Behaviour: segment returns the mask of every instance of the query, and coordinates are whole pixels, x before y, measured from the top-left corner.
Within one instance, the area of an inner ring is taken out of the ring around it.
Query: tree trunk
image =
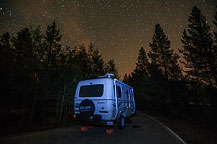
[[[35,89],[33,101],[31,115],[31,119],[30,120],[32,126],[34,114],[36,101],[37,94],[38,88],[39,83],[37,79],[36,88]]]
[[[61,103],[59,115],[57,125],[58,127],[60,125],[62,118],[63,108],[65,95],[66,83],[65,81],[63,92],[62,98],[61,101],[62,99]]]

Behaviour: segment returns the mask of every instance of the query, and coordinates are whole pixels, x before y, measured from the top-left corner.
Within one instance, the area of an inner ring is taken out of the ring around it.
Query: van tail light
[[[107,111],[99,111],[99,113],[110,113]]]

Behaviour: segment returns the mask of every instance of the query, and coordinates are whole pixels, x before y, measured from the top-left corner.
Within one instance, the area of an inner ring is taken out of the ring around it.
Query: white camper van
[[[116,79],[114,79],[110,78],[115,76],[112,74],[106,74],[105,76],[102,76],[98,77],[100,78],[81,81],[78,83],[75,95],[74,102],[74,110],[75,114],[74,117],[83,122],[94,123],[99,123],[110,126],[113,126],[116,121],[118,127],[120,128],[124,128],[125,126],[125,119],[130,117],[131,116],[135,113],[135,104],[133,88],[122,82]]]

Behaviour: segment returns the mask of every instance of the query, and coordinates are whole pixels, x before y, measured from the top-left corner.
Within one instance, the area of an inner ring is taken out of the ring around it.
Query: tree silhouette
[[[155,32],[152,39],[152,43],[149,45],[151,49],[148,54],[149,57],[151,61],[151,65],[152,73],[156,78],[156,76],[161,74],[162,75],[166,78],[166,80],[172,79],[176,79],[180,78],[181,74],[181,70],[178,64],[178,60],[179,58],[178,54],[173,51],[170,47],[170,40],[168,40],[168,38],[165,34],[163,30],[160,25],[161,24],[156,24],[155,27]],[[154,74],[155,73],[157,74]]]
[[[168,67],[169,60],[171,56],[170,49],[169,51],[170,45],[170,41],[169,41],[167,36],[165,35],[163,30],[160,25],[161,24],[156,24],[155,27],[155,32],[152,38],[152,43],[149,45],[151,49],[148,54],[149,58],[150,58],[151,62],[155,69],[162,72],[166,79],[168,79],[169,72],[168,71],[169,68]]]
[[[45,39],[44,44],[46,48],[46,54],[47,68],[52,67],[50,66],[54,66],[54,68],[57,64],[57,59],[59,54],[61,50],[61,45],[60,43],[61,39],[60,30],[58,30],[56,26],[56,22],[54,21],[52,24],[47,26],[47,28],[44,38]]]
[[[114,59],[112,59],[108,61],[105,65],[105,73],[111,73],[115,75],[115,78],[119,78],[119,76],[117,68],[115,64]]]
[[[213,53],[213,58],[214,56],[213,61],[214,59],[213,63],[214,62],[212,69],[213,69],[213,73],[215,81],[215,85],[217,85],[216,81],[217,83],[217,72],[216,74],[217,70],[217,12],[216,10],[214,17],[214,21],[213,22],[216,27],[216,29],[215,27],[216,31],[214,31],[214,41],[215,43],[213,49],[214,47]],[[216,7],[217,9],[217,6]]]
[[[168,61],[170,61],[170,65],[168,69],[169,69],[170,80],[179,80],[183,78],[182,71],[181,67],[180,67],[178,62],[180,57],[179,55],[172,50],[171,51],[171,59]]]
[[[79,45],[79,46],[80,47],[76,48],[75,61],[77,62],[75,62],[79,68],[81,72],[81,75],[82,79],[87,79],[91,77],[92,70],[90,64],[91,62],[88,56],[88,53],[84,44],[83,45]]]
[[[131,76],[129,76],[126,74],[125,73],[123,80],[124,83],[129,84],[129,77]]]
[[[139,51],[137,60],[136,64],[136,68],[134,70],[128,77],[128,81],[129,85],[130,85],[134,88],[135,98],[137,109],[143,109],[146,101],[147,101],[148,95],[147,97],[148,92],[147,85],[148,87],[149,83],[147,83],[148,75],[147,76],[148,70],[147,72],[147,67],[146,63],[148,63],[146,53],[144,48],[142,46],[141,49]]]
[[[16,86],[13,82],[14,76],[15,58],[15,54],[13,46],[11,42],[11,37],[9,33],[7,32],[5,33],[3,33],[0,37],[0,71],[1,87],[0,89],[3,94],[1,95],[0,100],[0,107],[3,108],[9,108],[14,106],[17,105],[18,98],[13,96],[12,92],[15,88]]]
[[[0,98],[0,111],[4,111],[4,113],[0,113],[1,117],[7,118],[0,120],[0,124],[3,124],[2,130],[21,129],[23,130],[32,125],[53,125],[58,126],[70,119],[73,114],[72,108],[73,106],[73,97],[78,81],[85,79],[94,78],[104,74],[106,67],[108,72],[114,73],[118,77],[118,72],[113,59],[111,60],[105,66],[104,61],[97,48],[96,48],[91,42],[87,49],[84,45],[80,45],[73,48],[67,46],[63,49],[61,42],[61,35],[55,21],[48,26],[44,34],[40,27],[33,28],[33,27],[21,29],[14,37],[11,37],[9,33],[3,33],[0,37],[0,68],[1,90],[3,94]]]
[[[148,68],[150,64],[147,57],[145,50],[142,46],[141,49],[139,51],[138,57],[136,65],[136,71],[144,72],[147,76],[148,74]]]
[[[215,84],[216,86],[216,82],[215,78],[217,73],[216,72],[216,68],[214,63],[215,59],[213,45],[212,35],[210,32],[210,27],[207,23],[206,19],[202,14],[200,10],[197,6],[193,6],[192,12],[188,20],[189,20],[188,29],[184,30],[182,38],[183,47],[184,49],[179,51],[183,54],[183,58],[186,60],[183,63],[186,69],[185,71],[190,79],[195,80],[198,82],[196,83],[201,83],[205,82],[211,85]]]
[[[217,12],[216,10],[214,17],[214,21],[213,22],[216,27],[217,30]],[[216,44],[217,42],[217,31],[214,31],[215,41]],[[217,6],[216,7],[217,9]]]
[[[55,21],[46,27],[48,28],[43,32],[40,26],[21,29],[16,35],[12,36],[8,33],[3,33],[0,37],[0,76],[1,90],[2,94],[0,98],[0,116],[7,119],[1,119],[0,123],[4,126],[6,130],[18,128],[23,129],[27,128],[28,124],[37,125],[51,125],[59,126],[68,120],[72,120],[73,110],[73,97],[77,83],[81,80],[97,77],[106,73],[111,73],[115,74],[116,78],[120,77],[113,58],[105,63],[101,54],[97,48],[91,43],[87,47],[85,44],[72,47],[62,45],[61,42],[62,37]],[[179,65],[179,56],[170,46],[170,41],[159,24],[155,24],[155,30],[150,45],[149,43],[150,51],[147,52],[145,48],[141,47],[139,51],[135,69],[129,75],[125,74],[123,81],[134,88],[136,104],[137,109],[147,110],[151,110],[155,112],[161,112],[187,119],[192,118],[197,120],[202,117],[206,120],[209,120],[208,114],[212,114],[216,122],[217,100],[217,92],[216,88],[217,74],[217,11],[214,16],[214,40],[212,40],[212,34],[205,18],[201,13],[198,7],[194,6],[190,15],[188,27],[183,33],[182,38],[183,47],[180,51],[183,56],[183,60],[185,75],[182,75],[182,70]],[[196,111],[198,115],[193,115]]]
[[[95,78],[99,76],[104,74],[104,62],[102,57],[99,53],[98,49],[94,47],[94,46],[91,42],[88,48],[88,57],[90,61],[90,69],[89,71],[91,72],[91,76],[89,77]]]

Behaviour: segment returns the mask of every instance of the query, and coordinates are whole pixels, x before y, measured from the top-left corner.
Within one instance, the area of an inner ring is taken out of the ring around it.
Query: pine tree
[[[183,57],[185,61],[183,62],[185,67],[187,76],[192,80],[196,81],[198,83],[209,83],[207,84],[212,85],[217,82],[216,81],[215,77],[216,73],[216,68],[214,63],[215,59],[213,45],[212,35],[210,32],[210,27],[207,23],[206,19],[202,14],[200,10],[197,6],[193,6],[192,12],[188,20],[189,22],[187,31],[185,30],[184,30],[182,38],[183,47],[184,49],[179,51],[183,54]]]
[[[34,29],[33,27],[30,27],[31,32],[33,41],[34,51],[34,55],[37,57],[38,61],[38,67],[41,67],[45,56],[45,50],[43,46],[44,46],[43,43],[43,36],[40,26],[38,26],[38,27]]]
[[[38,93],[41,80],[41,76],[43,69],[43,59],[45,55],[45,51],[43,45],[42,39],[43,39],[42,31],[41,30],[39,25],[35,30],[32,26],[30,26],[30,30],[32,35],[33,45],[33,54],[35,57],[35,65],[33,74],[35,82],[33,97],[32,104],[31,112],[30,123],[32,125],[35,119],[36,118],[35,113],[36,104],[38,100]]]
[[[208,86],[206,90],[206,92],[209,97],[209,102],[210,102],[212,118],[214,123],[217,121],[217,104],[216,106],[217,102],[217,82],[216,84],[217,80],[217,11],[216,11],[214,16],[214,20],[213,22],[215,26],[214,35],[213,55],[214,59],[213,57],[213,73],[215,81],[215,85],[214,87]],[[217,6],[216,7],[217,9]]]
[[[14,81],[15,82],[17,86],[15,90],[17,94],[18,97],[20,97],[20,108],[24,109],[25,110],[29,109],[32,102],[33,97],[35,88],[35,84],[36,80],[35,81],[34,76],[35,70],[37,66],[37,59],[35,55],[34,54],[34,45],[33,41],[32,34],[29,28],[25,28],[20,30],[17,34],[17,36],[13,38],[12,42],[14,47],[16,56],[15,57],[15,65],[14,69],[17,73],[13,73]],[[21,122],[20,124],[22,128],[28,123],[25,122],[27,122],[25,118],[23,117],[27,114],[23,113]]]
[[[80,69],[81,73],[81,77],[82,79],[86,79],[91,78],[92,70],[90,66],[91,62],[89,58],[88,53],[84,44],[83,45],[79,45],[78,49],[77,47],[76,49],[75,60],[78,68]]]
[[[217,12],[216,10],[214,17],[214,21],[213,22],[216,27],[217,30]],[[214,31],[215,41],[216,45],[217,43],[217,31]],[[216,7],[217,9],[217,6]]]
[[[181,67],[180,67],[178,62],[180,57],[179,55],[172,50],[171,52],[172,54],[170,61],[169,71],[170,79],[172,80],[176,80],[176,81],[181,79],[183,78],[182,71]]]
[[[167,65],[169,61],[170,56],[171,57],[169,49],[170,47],[170,41],[169,41],[167,36],[165,35],[163,30],[160,25],[161,24],[156,24],[155,27],[155,32],[152,39],[152,43],[149,45],[151,49],[148,54],[148,55],[151,60],[152,65],[154,65],[156,70],[161,71],[165,77],[167,80],[168,78],[168,67]]]
[[[114,74],[116,78],[117,78],[121,77],[119,76],[117,68],[115,64],[114,59],[112,59],[108,61],[105,65],[105,73],[110,73]]]
[[[104,74],[104,62],[102,57],[99,53],[98,49],[94,47],[94,46],[91,42],[88,48],[88,56],[90,60],[90,65],[91,77],[95,78],[99,76]]]
[[[13,75],[15,70],[14,68],[15,64],[15,52],[13,48],[13,46],[11,42],[11,37],[9,33],[7,32],[5,33],[3,33],[0,37],[0,77],[1,81],[0,82],[1,86],[0,91],[1,89],[2,94],[0,98],[0,104],[2,108],[15,107],[13,106],[18,105],[15,103],[19,100],[18,96],[15,96],[12,94],[15,90],[17,86],[14,83],[14,79]]]
[[[0,67],[2,75],[7,74],[12,71],[11,66],[13,65],[14,51],[12,48],[11,41],[11,37],[9,33],[7,32],[5,33],[3,33],[0,37]]]
[[[58,72],[58,67],[60,59],[59,54],[60,56],[62,47],[60,42],[62,37],[60,33],[60,31],[57,27],[55,21],[53,23],[47,26],[47,29],[45,33],[43,42],[44,52],[44,60],[43,60],[45,65],[44,66],[44,71],[46,72],[45,76],[46,74],[47,81],[48,85],[50,85],[53,78],[58,79],[58,75],[57,70]]]
[[[47,26],[47,28],[44,38],[45,39],[44,44],[46,48],[46,55],[47,67],[54,66],[56,66],[58,61],[57,60],[61,50],[61,45],[60,43],[62,35],[61,37],[60,32],[60,30],[56,28],[56,23],[55,20],[52,24]]]
[[[75,89],[76,85],[80,79],[79,74],[80,76],[80,72],[76,64],[75,63],[75,49],[73,49],[68,46],[66,46],[65,51],[60,53],[59,58],[60,59],[58,68],[59,74],[59,88],[60,94],[59,92],[60,97],[59,104],[59,111],[57,123],[57,126],[60,126],[63,122],[69,116],[70,112],[71,111],[68,111],[70,107],[73,107],[73,96],[75,93]]]
[[[34,51],[33,44],[32,35],[29,29],[30,28],[25,28],[21,30],[21,31],[17,33],[17,37],[13,39],[13,43],[15,48],[16,54],[16,58],[18,63],[17,66],[18,70],[20,68],[24,70],[30,69],[34,68]]]
[[[27,80],[28,78],[32,79],[33,77],[34,72],[36,65],[37,60],[34,54],[34,46],[33,42],[32,35],[29,28],[25,28],[23,29],[17,33],[17,36],[12,40],[14,47],[16,56],[15,57],[16,60],[15,64],[15,68],[17,72],[16,74],[18,74],[17,76],[21,78],[24,77],[25,77],[26,82],[29,80]],[[22,87],[25,89],[28,89],[24,87]],[[25,82],[24,80],[23,82]]]
[[[61,116],[62,100],[63,98],[61,93],[64,91],[63,88],[65,83],[63,82],[61,78],[61,74],[60,65],[61,65],[60,60],[60,55],[62,51],[61,38],[60,30],[59,30],[56,25],[56,24],[55,20],[52,24],[48,25],[46,31],[44,35],[43,46],[45,50],[43,73],[42,83],[44,87],[39,91],[43,91],[43,97],[39,97],[41,98],[43,102],[49,102],[47,106],[43,108],[44,110],[42,111],[46,112],[50,110],[48,109],[53,109],[53,113],[55,113],[56,111],[57,120],[56,124],[58,125],[59,123],[59,119]]]
[[[180,78],[181,70],[178,64],[178,63],[179,56],[174,51],[170,49],[170,40],[168,40],[168,38],[165,34],[163,30],[160,25],[161,24],[156,24],[155,27],[155,32],[152,39],[152,43],[149,45],[151,49],[148,54],[148,56],[150,59],[151,60],[150,69],[151,72],[153,77],[162,77],[159,75],[163,75],[166,80],[173,79],[177,79],[179,76]]]
[[[124,83],[129,84],[129,76],[126,74],[125,73],[123,80]]]
[[[215,44],[214,45],[213,55],[214,59],[213,57],[214,62],[213,60],[214,64],[213,69],[213,73],[215,81],[215,85],[217,86],[217,12],[216,10],[214,17],[214,21],[213,22],[216,27],[215,28],[216,30],[214,32],[214,40]],[[216,7],[217,9],[217,6]]]
[[[141,49],[139,51],[138,57],[136,65],[136,70],[142,72],[144,72],[147,76],[148,74],[148,70],[149,64],[147,56],[144,48],[142,46]]]
[[[148,75],[150,71],[149,70],[149,64],[148,59],[146,55],[145,49],[142,46],[141,49],[139,51],[137,60],[136,65],[136,67],[132,73],[126,78],[129,84],[134,87],[135,97],[136,102],[137,106],[137,108],[142,109],[144,109],[145,104],[148,102],[152,101],[154,99],[153,93],[152,96],[150,94],[152,90],[152,89],[149,88],[152,87],[151,80]]]

